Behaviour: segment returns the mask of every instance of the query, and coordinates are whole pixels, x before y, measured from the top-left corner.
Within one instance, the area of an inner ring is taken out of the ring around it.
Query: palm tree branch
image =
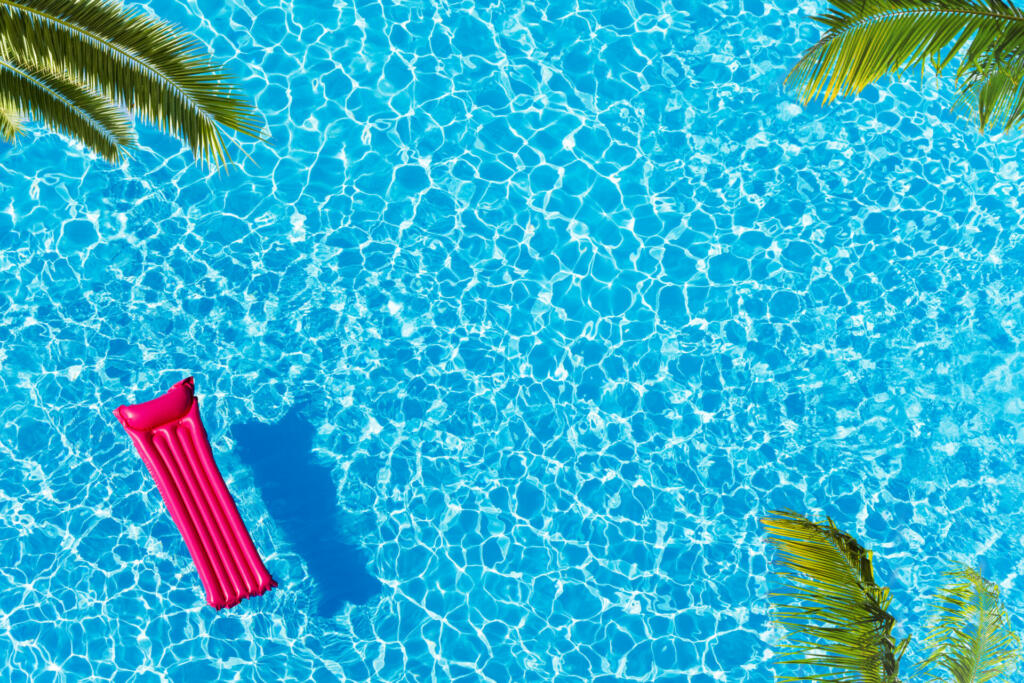
[[[55,71],[64,71],[123,105],[146,121],[185,140],[201,158],[218,161],[225,160],[224,142],[217,124],[245,134],[259,136],[259,127],[251,108],[227,81],[225,72],[204,54],[202,44],[171,26],[108,0],[82,0],[70,3],[63,0],[0,0],[0,50],[25,62],[44,65]]]
[[[14,103],[7,100],[0,93],[0,139],[6,142],[14,142],[24,131],[22,118],[20,110]]]
[[[831,669],[831,677],[788,677],[780,680],[876,681],[880,683],[894,683],[905,644],[896,642],[891,633],[896,621],[887,611],[891,598],[888,591],[875,583],[870,553],[831,522],[817,523],[790,511],[773,511],[762,520],[770,541],[777,549],[775,560],[783,588],[770,594],[775,610],[774,621],[786,631],[777,663]]]
[[[804,102],[808,102],[820,96],[823,102],[829,102],[839,96],[856,92],[887,73],[899,75],[909,67],[930,63],[940,73],[966,44],[967,48],[964,64],[979,60],[985,55],[1006,48],[1005,36],[1010,29],[1024,27],[1024,13],[1014,7],[993,0],[990,4],[966,0],[833,0],[830,13],[815,18],[829,29],[801,59],[787,77],[796,83]]]
[[[1008,130],[1024,120],[1024,52],[1017,50],[1002,52],[965,67],[958,93],[954,106],[968,105],[977,110],[982,131],[991,126]]]
[[[918,670],[930,674],[932,681],[945,680],[950,674],[956,683],[984,683],[988,681],[1003,680],[1013,672],[1020,657],[1020,641],[1010,625],[1008,615],[1000,600],[998,586],[987,581],[972,569],[964,567],[957,571],[947,573],[951,580],[937,594],[932,604],[932,623],[925,640],[929,656],[918,666]]]
[[[85,85],[74,80],[64,73],[56,73],[32,64],[21,63],[16,59],[10,59],[9,63],[28,77],[33,79],[52,91],[71,105],[82,110],[83,114],[94,121],[99,126],[109,131],[114,142],[121,147],[132,147],[136,141],[131,122],[126,112],[108,99]]]
[[[0,59],[0,89],[4,99],[20,112],[40,118],[49,125],[89,146],[110,161],[118,161],[123,148],[134,144],[134,136],[127,117],[102,97],[61,75],[54,74],[33,66]]]

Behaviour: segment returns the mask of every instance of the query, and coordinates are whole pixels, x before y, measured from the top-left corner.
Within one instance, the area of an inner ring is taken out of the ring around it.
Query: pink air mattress
[[[174,385],[165,395],[146,402],[117,408],[115,414],[130,436],[153,478],[174,521],[185,541],[204,587],[208,604],[218,609],[234,606],[245,598],[262,594],[276,585],[266,569],[241,518],[213,459],[207,435],[200,417],[193,379],[190,377]]]

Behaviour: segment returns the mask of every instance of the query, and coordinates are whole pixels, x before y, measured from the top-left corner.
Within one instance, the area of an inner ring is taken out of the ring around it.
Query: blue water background
[[[133,159],[113,168],[39,130],[0,154],[0,673],[3,680],[228,681],[771,681],[766,551],[756,517],[774,506],[830,515],[874,550],[880,581],[893,586],[901,636],[922,625],[921,599],[953,560],[973,563],[1002,584],[1010,609],[1023,615],[1024,501],[1020,462],[1024,440],[1020,137],[980,135],[965,116],[949,113],[950,89],[928,81],[887,82],[828,108],[801,109],[781,84],[790,65],[819,34],[808,18],[822,4],[786,2],[379,2],[158,0],[148,7],[198,34],[240,77],[267,121],[270,144],[245,144],[240,169],[220,174],[197,167],[176,142],[147,130]],[[279,589],[224,613],[208,609],[184,546],[112,409],[149,398],[194,373],[216,457]],[[337,585],[351,576],[363,589],[345,598]],[[270,443],[290,480],[276,483]]]

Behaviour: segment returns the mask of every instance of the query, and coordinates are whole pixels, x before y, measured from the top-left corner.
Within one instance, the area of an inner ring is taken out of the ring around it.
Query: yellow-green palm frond
[[[9,62],[32,66],[45,73],[64,75],[68,81],[78,83],[143,120],[185,141],[199,158],[216,163],[227,160],[223,129],[258,137],[260,128],[252,107],[242,97],[223,68],[213,62],[200,42],[173,26],[110,0],[0,0],[0,57]],[[97,149],[105,158],[111,155]]]
[[[24,133],[23,122],[23,118],[19,111],[17,106],[10,102],[5,100],[0,95],[0,140],[10,143],[14,142]]]
[[[129,121],[124,112],[98,94],[60,74],[52,73],[34,66],[14,63],[0,59],[0,92],[22,115],[42,120],[52,128],[79,141],[110,161],[118,161],[124,148],[134,145],[135,137]]]
[[[1001,601],[998,586],[987,581],[975,571],[967,567],[947,574],[950,582],[939,591],[932,604],[933,622],[925,641],[929,655],[920,668],[932,676],[927,680],[957,683],[985,683],[991,681],[1009,681],[1020,655],[1020,645],[1018,637],[1011,627],[1009,617]]]
[[[1020,105],[1021,96],[1019,84],[1024,75],[1018,55],[1024,46],[1024,11],[1003,0],[830,0],[830,11],[814,18],[828,28],[821,39],[805,53],[788,77],[796,86],[804,103],[820,98],[823,103],[857,92],[887,74],[901,76],[907,69],[931,65],[939,74],[955,59],[959,59],[956,77],[961,87],[961,98],[974,98],[984,126],[996,121],[1017,123],[1021,117],[1011,115]]]
[[[770,595],[776,612],[774,620],[786,632],[777,662],[781,665],[814,668],[814,675],[787,674],[779,677],[778,681],[847,681],[859,683],[898,683],[899,663],[908,641],[897,642],[892,634],[896,621],[888,611],[891,600],[888,590],[877,585],[874,580],[871,553],[850,536],[838,529],[830,519],[820,524],[791,511],[772,511],[762,522],[769,540],[777,549],[775,560],[783,587]]]
[[[1021,50],[1012,50],[999,55],[986,55],[977,63],[963,65],[958,96],[955,105],[965,105],[977,111],[981,129],[1000,128],[1006,131],[1024,122],[1024,44]]]

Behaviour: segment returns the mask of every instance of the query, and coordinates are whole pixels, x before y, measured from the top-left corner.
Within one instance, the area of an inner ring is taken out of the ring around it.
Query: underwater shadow
[[[231,434],[237,445],[239,459],[250,467],[268,510],[292,547],[305,561],[319,592],[318,616],[333,617],[345,603],[364,604],[381,591],[381,582],[367,571],[365,557],[360,548],[342,542],[338,523],[337,492],[329,469],[316,461],[312,452],[314,427],[301,417],[297,407],[293,407],[279,422],[271,425],[255,422],[231,427]]]

